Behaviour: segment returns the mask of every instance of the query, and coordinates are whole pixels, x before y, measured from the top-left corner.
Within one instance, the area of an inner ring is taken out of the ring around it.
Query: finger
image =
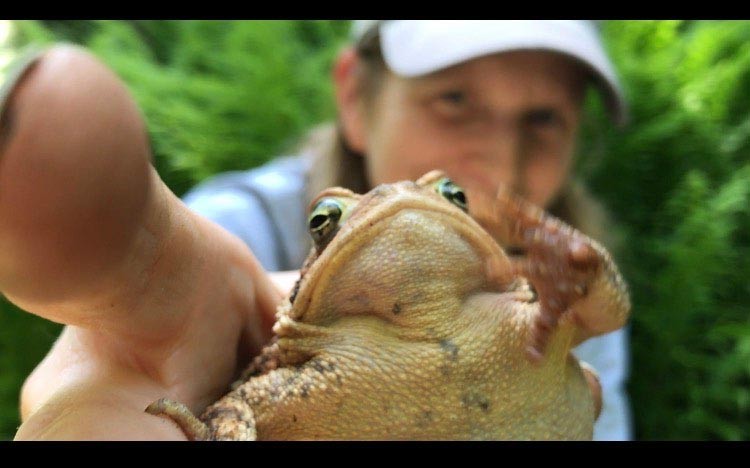
[[[10,90],[3,113],[6,128],[0,164],[0,290],[19,301],[38,303],[75,299],[89,294],[110,276],[111,270],[121,263],[128,252],[144,214],[150,187],[148,146],[142,119],[125,89],[111,73],[86,53],[71,47],[59,47],[48,52],[36,61]]]
[[[86,374],[79,373],[59,385],[58,390],[32,413],[27,415],[15,435],[14,440],[185,440],[183,433],[173,424],[160,418],[156,418],[143,412],[143,408],[147,403],[160,397],[165,393],[165,389],[157,385],[137,373],[120,370],[111,370],[106,373]]]
[[[254,257],[241,241],[211,222],[190,212],[166,187],[151,166],[144,122],[123,84],[97,60],[78,48],[60,47],[47,52],[12,89],[6,107],[13,113],[12,128],[0,156],[0,288],[9,299],[28,311],[71,326],[36,374],[46,378],[29,380],[26,408],[36,408],[57,394],[53,383],[64,379],[81,360],[91,363],[89,371],[98,375],[99,369],[130,368],[172,391],[170,395],[199,408],[218,397],[238,371],[270,337],[275,307],[281,296]],[[70,343],[76,344],[78,352],[70,352]]]
[[[594,368],[589,364],[583,361],[579,361],[583,373],[592,395],[594,403],[594,407],[595,421],[600,416],[603,406],[602,389],[598,374]]]
[[[210,222],[191,213],[165,186],[151,166],[146,129],[137,107],[119,79],[89,53],[67,45],[47,52],[13,89],[7,102],[14,115],[12,136],[6,141],[0,162],[0,288],[15,304],[46,318],[157,347],[185,338],[186,333],[205,337],[209,332],[225,333],[222,338],[251,334],[242,338],[251,347],[269,336],[274,307],[279,295],[251,253],[238,240]],[[218,330],[204,325],[212,319]]]

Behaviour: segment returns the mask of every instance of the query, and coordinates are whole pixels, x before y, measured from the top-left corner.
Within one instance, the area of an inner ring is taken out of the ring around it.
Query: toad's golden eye
[[[340,220],[343,210],[342,204],[333,198],[324,198],[317,203],[309,216],[308,223],[309,231],[315,243],[316,247],[320,250],[328,243],[338,230]]]
[[[447,178],[442,178],[435,186],[437,192],[446,199],[466,212],[468,212],[466,196],[463,190],[457,185]]]

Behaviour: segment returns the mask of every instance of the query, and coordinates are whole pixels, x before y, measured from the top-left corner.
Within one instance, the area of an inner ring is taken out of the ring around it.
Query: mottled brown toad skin
[[[548,315],[516,265],[497,244],[514,239],[501,228],[494,239],[475,220],[437,194],[433,184],[443,176],[433,171],[418,181],[379,186],[363,197],[342,189],[328,189],[317,198],[332,196],[347,201],[353,208],[336,235],[320,253],[311,252],[292,300],[280,305],[276,327],[277,339],[227,397],[208,407],[200,418],[207,426],[186,423],[185,407],[159,409],[177,421],[191,438],[236,439],[591,439],[595,417],[594,401],[582,368],[569,349],[586,337],[616,329],[624,324],[630,309],[626,288],[606,251],[593,242],[598,262],[588,266],[584,292],[572,299],[544,336],[544,357],[539,363],[529,359],[528,346],[539,332],[540,318]],[[565,285],[565,278],[537,276],[530,283],[557,281]],[[566,272],[557,262],[550,270]],[[553,290],[540,284],[537,291]]]

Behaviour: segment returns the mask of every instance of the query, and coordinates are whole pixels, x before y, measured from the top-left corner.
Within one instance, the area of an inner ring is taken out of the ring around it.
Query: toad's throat
[[[497,258],[500,264],[509,267],[508,259],[494,239],[477,223],[468,215],[440,199],[424,200],[404,193],[391,203],[367,209],[366,204],[372,200],[363,199],[357,209],[324,250],[303,270],[295,292],[289,316],[296,320],[303,320],[314,303],[319,285],[326,282],[341,269],[358,250],[367,249],[370,241],[380,235],[400,217],[420,216],[432,223],[439,223],[458,235],[463,243],[467,245],[482,259]],[[426,253],[430,246],[414,244],[413,248]],[[382,261],[388,262],[387,254]]]

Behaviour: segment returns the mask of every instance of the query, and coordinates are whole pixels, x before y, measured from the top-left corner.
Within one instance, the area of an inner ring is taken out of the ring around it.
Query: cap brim
[[[467,21],[445,20],[394,20],[383,22],[380,27],[381,43],[384,59],[391,70],[398,75],[406,77],[422,76],[481,56],[507,51],[528,49],[535,50],[547,50],[567,55],[589,68],[603,93],[606,104],[616,125],[624,125],[627,121],[627,105],[613,67],[603,49],[594,26],[582,21],[562,20],[481,20]]]

